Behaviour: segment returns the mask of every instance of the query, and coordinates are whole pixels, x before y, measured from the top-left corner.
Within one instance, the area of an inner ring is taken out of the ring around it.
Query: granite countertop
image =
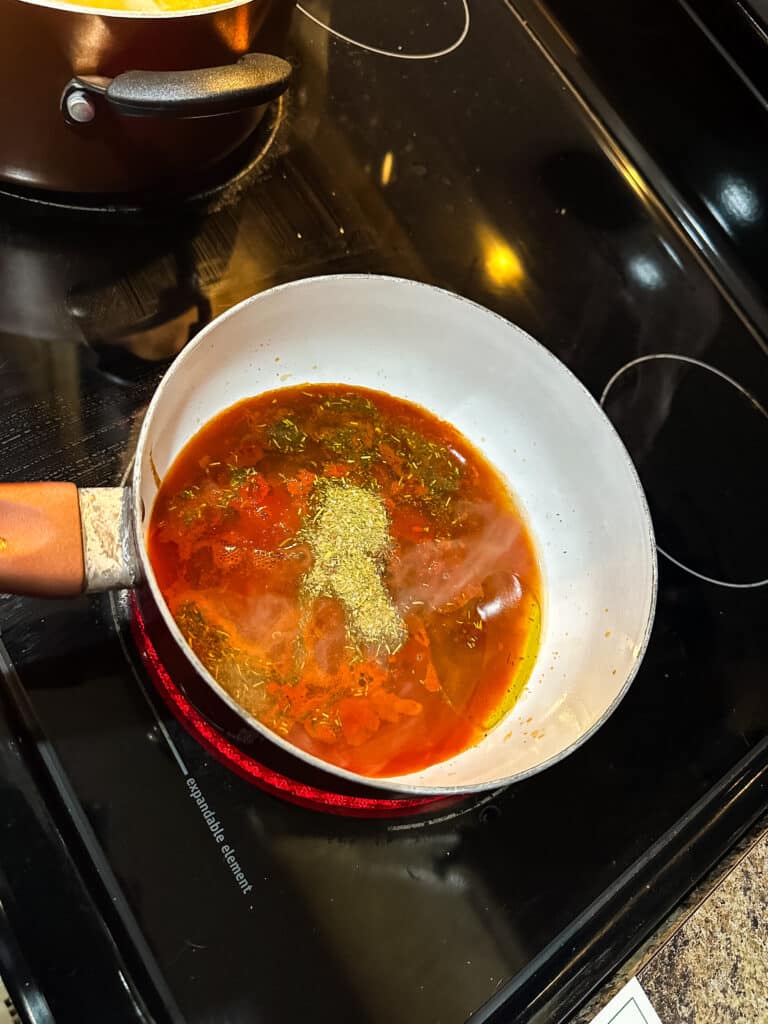
[[[768,820],[766,816],[681,905],[612,980],[602,988],[594,999],[573,1019],[572,1024],[588,1024],[632,976],[637,976],[663,1024],[768,1024]]]

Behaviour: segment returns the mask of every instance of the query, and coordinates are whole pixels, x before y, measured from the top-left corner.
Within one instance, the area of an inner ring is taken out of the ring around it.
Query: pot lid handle
[[[217,67],[178,71],[127,71],[111,79],[95,76],[78,76],[68,83],[62,97],[62,108],[68,119],[81,123],[95,119],[95,108],[91,117],[83,117],[74,112],[73,103],[82,106],[83,94],[96,94],[104,97],[112,110],[124,116],[141,117],[170,117],[193,118],[224,114],[264,104],[280,96],[287,88],[292,69],[287,61],[269,54],[251,53],[243,56],[234,64]]]

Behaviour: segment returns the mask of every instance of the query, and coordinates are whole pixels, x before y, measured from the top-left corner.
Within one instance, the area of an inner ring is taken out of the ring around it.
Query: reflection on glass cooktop
[[[768,373],[765,355],[667,220],[657,215],[635,167],[601,134],[501,0],[470,4],[470,29],[462,38],[467,10],[459,0],[388,3],[364,19],[360,4],[306,0],[293,19],[291,46],[299,70],[282,122],[261,172],[217,203],[182,205],[121,218],[34,208],[18,199],[0,198],[0,453],[5,479],[65,478],[89,486],[119,483],[130,460],[143,411],[167,363],[207,320],[256,291],[296,277],[339,272],[389,273],[436,283],[477,300],[526,329],[569,365],[604,406],[639,463],[663,550],[656,624],[645,663],[621,707],[593,739],[564,763],[489,799],[410,819],[358,820],[311,811],[268,795],[222,764],[171,715],[140,660],[106,597],[52,602],[4,599],[2,636],[22,686],[11,690],[38,732],[38,774],[82,881],[111,935],[93,962],[120,955],[110,1000],[128,999],[131,1011],[105,1013],[107,990],[79,983],[75,1010],[72,983],[89,961],[87,928],[43,954],[41,913],[67,920],[66,892],[35,893],[22,843],[0,853],[2,871],[16,895],[7,913],[58,1021],[167,1019],[192,1023],[317,1020],[367,1022],[560,1021],[643,937],[761,807],[760,780],[767,767],[764,633],[768,591],[766,573],[764,460]],[[226,858],[197,802],[198,793],[226,835]],[[433,47],[451,51],[430,59],[398,59],[402,56]]]
[[[587,6],[577,0],[505,0],[527,30],[578,91],[587,105],[621,142],[624,149],[713,268],[746,316],[768,336],[767,275],[764,256],[768,190],[765,169],[765,139],[768,128],[768,34],[754,4],[740,0],[629,0],[619,4],[609,0],[595,0]]]

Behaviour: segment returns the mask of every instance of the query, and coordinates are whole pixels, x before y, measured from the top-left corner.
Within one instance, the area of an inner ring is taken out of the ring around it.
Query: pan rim
[[[558,763],[577,750],[603,726],[624,698],[637,675],[648,647],[654,623],[658,591],[658,560],[654,529],[645,493],[636,468],[619,434],[598,401],[575,374],[550,350],[526,331],[494,311],[450,290],[412,279],[378,274],[347,273],[308,277],[287,282],[247,297],[212,320],[176,358],[157,387],[145,414],[137,445],[132,478],[133,489],[132,504],[134,532],[144,577],[159,608],[166,626],[184,654],[203,679],[245,722],[262,736],[301,761],[355,784],[387,793],[408,796],[448,796],[469,795],[511,785],[531,777]],[[199,345],[224,322],[267,296],[292,289],[351,280],[388,283],[392,285],[421,289],[464,304],[483,315],[492,317],[506,328],[512,327],[550,358],[560,373],[564,372],[593,406],[616,443],[637,491],[650,560],[650,577],[647,613],[642,635],[632,666],[612,701],[589,727],[567,746],[537,764],[511,775],[471,784],[451,785],[417,785],[398,782],[396,777],[377,778],[366,776],[341,768],[308,753],[274,733],[246,711],[216,681],[188,645],[166,605],[147,554],[140,504],[141,467],[154,413],[161,403],[169,381],[182,371],[184,363]]]

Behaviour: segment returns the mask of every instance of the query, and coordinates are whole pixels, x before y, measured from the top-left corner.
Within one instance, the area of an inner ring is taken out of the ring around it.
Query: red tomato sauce
[[[524,686],[535,658],[539,632],[541,580],[530,533],[505,483],[488,461],[452,426],[413,404],[376,391],[342,385],[305,385],[272,391],[236,404],[210,421],[189,441],[165,475],[153,507],[148,533],[148,552],[162,593],[186,640],[217,681],[246,710],[291,743],[336,766],[370,777],[406,774],[449,758],[478,741],[511,707]]]

